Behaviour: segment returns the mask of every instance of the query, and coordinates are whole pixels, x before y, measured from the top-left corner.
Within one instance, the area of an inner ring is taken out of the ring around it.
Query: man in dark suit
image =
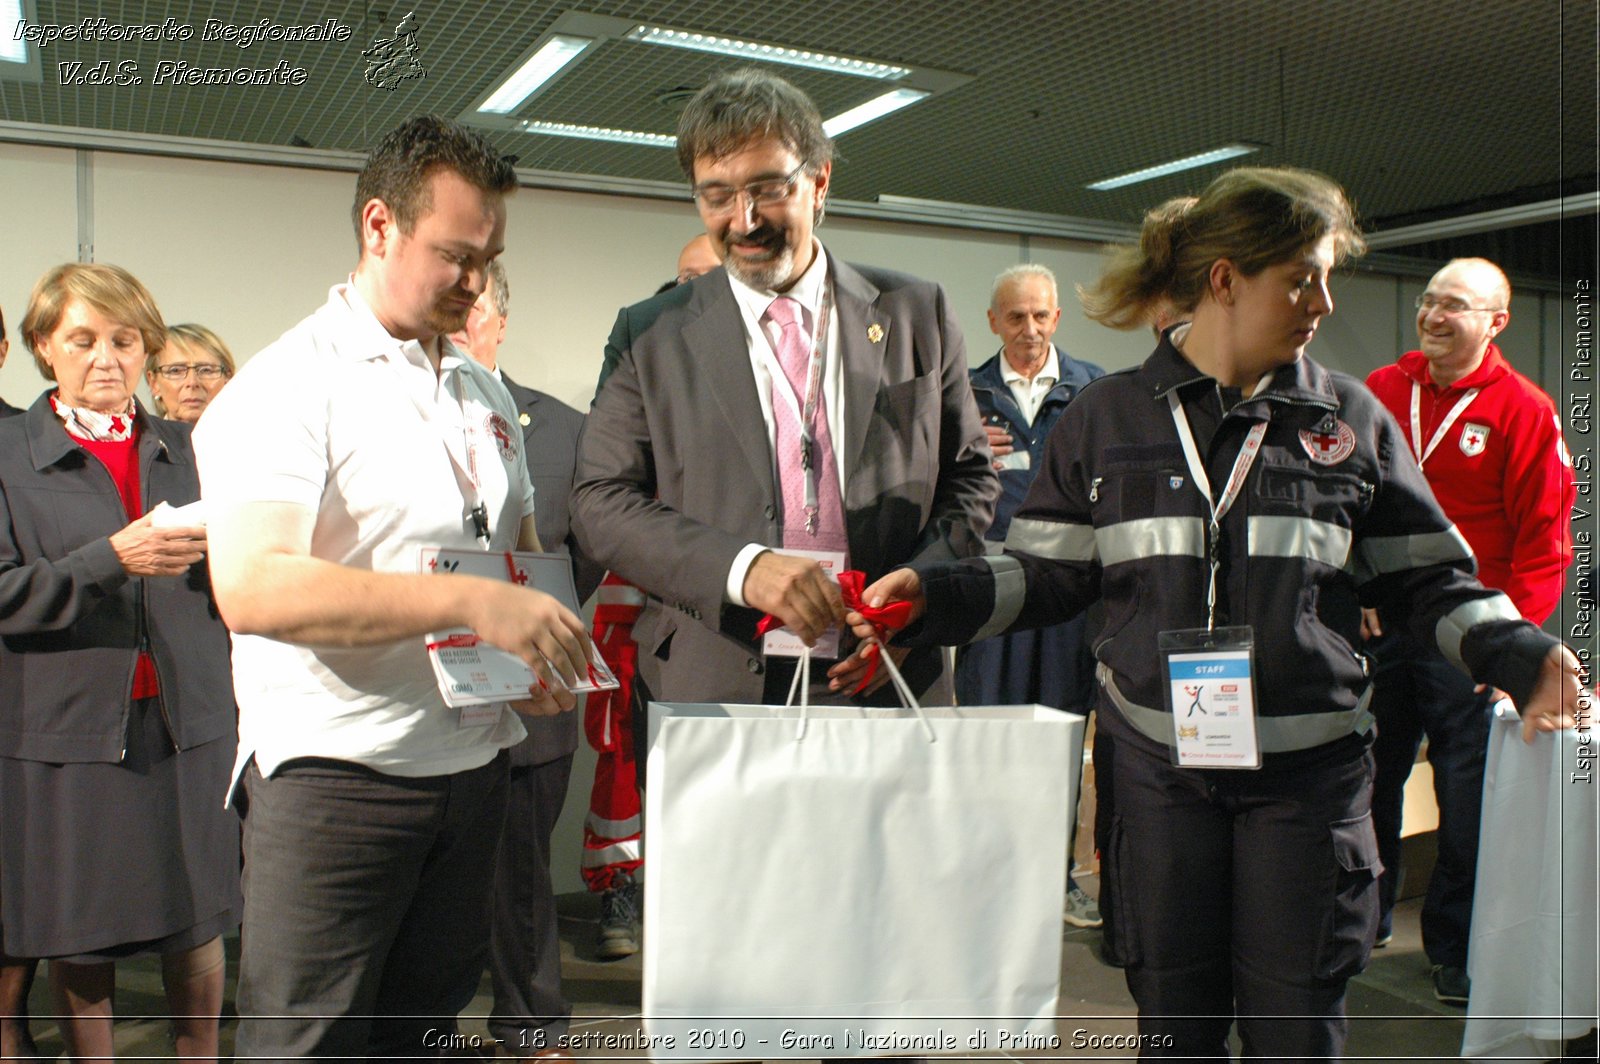
[[[571,1057],[561,1046],[571,1009],[561,995],[559,938],[550,864],[550,841],[566,795],[578,735],[575,709],[552,716],[524,719],[528,736],[511,749],[510,798],[497,861],[489,963],[495,1001],[488,1028],[507,1052],[516,1057]],[[569,529],[569,506],[577,444],[585,417],[553,397],[517,384],[498,368],[498,350],[505,337],[510,294],[503,266],[496,260],[489,267],[489,285],[475,303],[463,331],[450,337],[453,343],[498,376],[517,406],[524,436],[528,467],[536,495],[536,528],[546,550],[571,555],[578,602],[586,600],[605,572],[575,548]]]
[[[763,614],[774,614],[809,645],[844,617],[839,592],[817,561],[778,550],[841,552],[871,579],[905,562],[979,555],[999,488],[967,378],[964,344],[941,287],[900,274],[841,263],[812,236],[829,188],[832,149],[812,101],[782,79],[748,69],[714,79],[684,110],[677,147],[709,237],[725,266],[621,311],[607,347],[608,375],[585,425],[573,498],[574,529],[584,550],[650,595],[636,628],[641,678],[654,697],[677,701],[782,702],[795,659],[764,656],[754,630]],[[829,668],[815,671],[813,701],[844,699],[866,672],[865,651],[846,642]],[[897,656],[913,689],[924,690],[940,671],[936,650]],[[881,671],[866,694],[891,701]]]

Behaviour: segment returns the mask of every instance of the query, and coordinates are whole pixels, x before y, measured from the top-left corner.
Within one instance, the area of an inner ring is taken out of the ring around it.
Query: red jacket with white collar
[[[1558,413],[1552,399],[1508,363],[1497,346],[1491,343],[1479,368],[1447,388],[1434,385],[1425,354],[1414,350],[1368,376],[1367,385],[1394,415],[1415,452],[1417,434],[1425,450],[1445,418],[1470,389],[1479,389],[1423,463],[1423,471],[1441,506],[1468,541],[1477,557],[1481,583],[1504,591],[1526,619],[1542,624],[1559,602],[1571,553],[1570,515],[1576,492],[1574,471],[1562,439]],[[1411,420],[1413,383],[1418,386],[1418,425],[1414,430]]]

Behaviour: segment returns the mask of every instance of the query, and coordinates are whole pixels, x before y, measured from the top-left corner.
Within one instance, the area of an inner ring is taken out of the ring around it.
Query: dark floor
[[[1347,1059],[1369,1061],[1434,1061],[1455,1059],[1464,1031],[1464,1012],[1433,1000],[1427,962],[1421,950],[1418,922],[1420,898],[1397,907],[1393,944],[1375,953],[1367,972],[1353,982],[1349,997],[1350,1031]],[[561,898],[565,991],[575,1008],[573,1032],[637,1032],[640,1007],[640,957],[605,963],[593,958],[596,910],[592,897],[580,894]],[[1080,1029],[1091,1034],[1132,1034],[1134,1009],[1120,972],[1102,965],[1096,956],[1100,932],[1065,928],[1059,1033],[1062,1049],[1018,1056],[1063,1059],[1121,1059],[1129,1054],[1070,1049],[1073,1034]],[[122,1058],[170,1058],[157,963],[148,958],[125,962],[119,973],[117,1047]],[[33,1030],[43,1059],[55,1059],[63,1047],[50,1013],[49,995],[42,974],[32,994]],[[483,1019],[489,1008],[487,979],[460,1022],[463,1033],[488,1038]],[[234,1025],[229,1018],[223,1028],[224,1052],[231,1052]],[[229,941],[230,1000],[237,940]],[[579,1056],[625,1058],[631,1054],[597,1051]],[[1093,891],[1091,877],[1082,881]]]

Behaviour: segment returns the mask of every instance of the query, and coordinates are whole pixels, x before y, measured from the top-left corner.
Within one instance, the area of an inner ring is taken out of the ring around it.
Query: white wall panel
[[[0,373],[0,394],[14,405],[26,407],[47,384],[39,374],[18,332],[32,286],[48,267],[77,258],[76,158],[73,150],[10,145],[0,146],[0,203],[7,204],[4,253],[0,255],[0,307],[4,312],[6,338],[10,340],[10,354]]]
[[[354,267],[358,253],[349,214],[355,181],[351,174],[98,152],[94,157],[95,260],[127,267],[151,290],[167,322],[199,321],[217,332],[241,361],[248,358],[323,303],[330,286],[343,280]]]

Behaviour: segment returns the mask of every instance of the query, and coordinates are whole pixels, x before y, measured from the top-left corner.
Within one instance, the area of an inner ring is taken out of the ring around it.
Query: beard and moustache
[[[456,334],[463,334],[472,307],[461,308],[449,301],[453,298],[461,298],[453,293],[448,293],[429,308],[424,320],[424,324],[428,331],[436,336],[450,337]]]
[[[730,248],[735,239],[731,233],[724,233],[721,238],[723,266],[731,276],[749,287],[760,290],[774,290],[791,280],[795,262],[795,253],[784,232],[768,224],[764,224],[736,238],[739,242],[758,245],[762,250],[758,258],[753,259],[736,253]]]

